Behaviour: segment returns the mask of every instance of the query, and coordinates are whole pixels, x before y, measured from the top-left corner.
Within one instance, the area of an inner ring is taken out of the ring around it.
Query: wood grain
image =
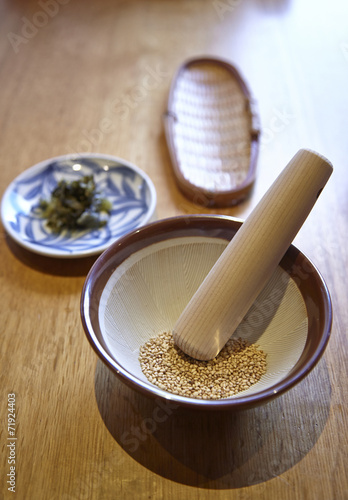
[[[7,393],[16,393],[16,498],[52,500],[102,499],[184,499],[339,500],[348,499],[347,462],[347,371],[348,291],[346,282],[348,229],[347,132],[348,43],[346,3],[335,0],[328,5],[324,0],[301,2],[294,0],[207,1],[203,0],[101,0],[97,2],[90,0],[14,0],[0,3],[0,196],[17,175],[36,162],[57,155],[83,150],[117,155],[137,164],[151,176],[158,193],[158,218],[190,213],[224,213],[245,219],[287,162],[303,146],[320,152],[332,162],[336,170],[294,242],[320,269],[330,289],[334,310],[333,334],[322,360],[309,376],[294,389],[265,407],[234,415],[189,413],[173,408],[161,408],[119,383],[98,360],[85,338],[79,318],[79,300],[84,279],[92,261],[61,262],[32,255],[12,243],[2,229],[0,241],[1,421],[1,499],[14,498],[7,489],[6,476],[9,472],[7,438]],[[165,110],[172,76],[186,58],[208,54],[229,60],[240,68],[259,103],[262,131],[256,183],[251,198],[237,208],[214,210],[192,204],[180,194],[175,184],[163,132],[162,115]],[[55,8],[55,14],[42,14],[49,4]]]

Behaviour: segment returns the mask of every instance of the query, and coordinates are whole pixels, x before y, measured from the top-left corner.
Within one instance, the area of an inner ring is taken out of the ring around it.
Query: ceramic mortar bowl
[[[112,245],[100,256],[91,269],[85,281],[81,299],[81,317],[87,338],[102,361],[124,382],[134,389],[151,397],[168,399],[182,407],[218,410],[239,410],[263,404],[284,393],[304,378],[319,360],[329,339],[332,317],[331,301],[325,282],[311,262],[293,244],[288,250],[269,282],[254,303],[234,334],[257,344],[267,355],[267,371],[258,382],[247,390],[229,398],[217,400],[201,400],[171,394],[150,383],[142,373],[138,359],[139,347],[151,337],[163,332],[171,330],[187,303],[230,240],[243,222],[224,216],[208,216],[194,215],[176,217],[158,221],[130,233]]]

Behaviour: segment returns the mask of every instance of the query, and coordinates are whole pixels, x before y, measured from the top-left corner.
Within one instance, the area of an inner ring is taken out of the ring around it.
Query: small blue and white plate
[[[1,218],[5,229],[16,242],[27,249],[39,254],[60,258],[83,257],[101,253],[112,243],[127,233],[155,219],[156,197],[155,188],[150,178],[136,166],[117,157],[99,154],[75,154],[56,157],[37,164],[20,174],[10,185],[5,192],[1,204]],[[54,233],[47,227],[45,219],[41,218],[35,211],[40,199],[49,199],[53,190],[59,181],[64,178],[70,182],[86,175],[93,175],[97,190],[112,203],[112,210],[106,226],[99,229],[65,232],[58,235]]]

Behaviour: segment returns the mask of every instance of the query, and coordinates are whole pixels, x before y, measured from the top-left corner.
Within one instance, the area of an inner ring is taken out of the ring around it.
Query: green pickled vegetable
[[[47,225],[51,228],[53,232],[58,233],[65,229],[72,230],[95,229],[105,226],[111,210],[111,203],[106,199],[97,191],[93,176],[85,176],[80,179],[70,182],[65,180],[61,180],[53,191],[49,200],[40,200],[38,209],[42,217],[47,219]]]

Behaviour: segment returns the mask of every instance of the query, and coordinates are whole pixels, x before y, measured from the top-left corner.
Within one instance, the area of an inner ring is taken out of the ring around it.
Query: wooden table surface
[[[322,360],[302,383],[270,404],[237,414],[192,412],[163,407],[160,422],[154,418],[157,403],[137,394],[119,382],[97,358],[84,335],[79,314],[81,287],[94,259],[64,260],[40,257],[18,247],[1,228],[0,251],[1,411],[1,475],[0,498],[42,500],[107,499],[241,499],[281,500],[306,499],[348,499],[347,464],[347,354],[348,308],[347,277],[348,210],[347,141],[348,119],[348,6],[343,0],[109,0],[1,0],[0,13],[0,196],[16,176],[37,162],[61,154],[90,151],[118,155],[136,164],[150,175],[158,192],[157,218],[193,213],[223,213],[244,219],[291,157],[303,146],[324,154],[334,164],[334,173],[294,243],[314,262],[325,278],[332,297],[334,312],[332,335]],[[173,72],[188,56],[211,55],[227,59],[239,66],[258,102],[263,127],[256,185],[250,200],[235,208],[213,211],[188,202],[177,190],[161,125]],[[8,394],[15,394],[16,440],[11,453],[7,427]],[[12,455],[15,459],[15,496],[9,489]]]

